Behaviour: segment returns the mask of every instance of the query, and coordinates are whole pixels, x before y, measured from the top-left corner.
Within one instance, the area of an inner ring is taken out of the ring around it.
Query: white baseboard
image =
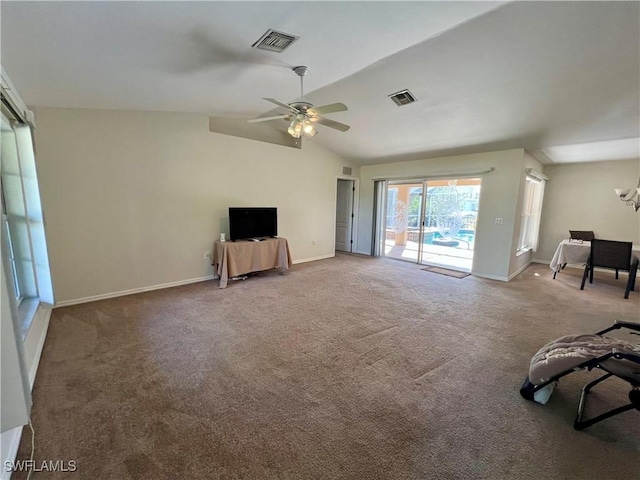
[[[497,276],[488,274],[487,274],[472,272],[471,273],[472,275],[478,277],[501,281],[506,282],[510,281],[508,277]]]
[[[208,276],[197,278],[173,282],[138,288],[103,294],[56,302],[55,307],[63,307],[113,298],[156,290],[206,281],[218,278],[217,275],[208,275]],[[331,258],[335,258],[335,253],[295,260],[291,263],[298,264]]]
[[[529,261],[507,277],[476,273],[477,272],[472,272],[472,275],[479,277],[495,280],[506,282],[510,281],[524,271],[533,261]]]
[[[328,254],[320,256],[315,257],[311,257],[303,259],[296,260],[291,263],[296,264],[297,264],[310,262],[325,259],[331,258],[335,257],[335,253],[331,254]]]
[[[17,427],[2,434],[1,442],[2,450],[2,462],[0,480],[10,480],[12,471],[6,471],[5,468],[6,462],[14,462],[16,458],[21,438],[23,427]]]
[[[508,281],[512,280],[514,278],[524,271],[531,263],[531,261],[528,262],[509,276],[507,280]]]
[[[214,274],[202,277],[178,281],[138,288],[115,292],[70,300],[56,302],[56,307],[62,307],[112,298],[146,292],[156,290],[190,284],[214,279]]]
[[[551,262],[546,260],[536,259],[535,258],[530,261],[533,263],[545,264],[549,265],[550,263]]]

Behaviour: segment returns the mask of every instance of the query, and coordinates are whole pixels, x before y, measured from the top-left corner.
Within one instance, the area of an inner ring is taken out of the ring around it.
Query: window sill
[[[526,247],[522,249],[521,249],[516,252],[516,256],[518,257],[528,252],[532,251],[532,248],[530,247]]]

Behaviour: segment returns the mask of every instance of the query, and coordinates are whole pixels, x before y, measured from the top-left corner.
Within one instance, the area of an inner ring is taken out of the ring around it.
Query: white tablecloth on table
[[[590,255],[591,242],[585,241],[581,242],[577,241],[569,241],[568,239],[562,241],[559,245],[550,263],[550,268],[555,272],[559,271],[564,264],[572,264],[585,265]],[[640,246],[633,245],[633,257],[640,260]]]

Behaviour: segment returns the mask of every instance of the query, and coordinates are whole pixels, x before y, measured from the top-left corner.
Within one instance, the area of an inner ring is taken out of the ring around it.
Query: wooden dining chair
[[[638,267],[638,260],[632,261],[632,242],[626,242],[596,239],[592,239],[590,255],[585,267],[580,289],[583,290],[586,282],[587,276],[589,276],[589,283],[593,283],[594,271],[595,267],[611,269],[615,270],[617,280],[619,277],[619,271],[625,271],[629,272],[629,276],[626,287],[624,299],[628,299],[630,291],[635,290],[635,280]]]

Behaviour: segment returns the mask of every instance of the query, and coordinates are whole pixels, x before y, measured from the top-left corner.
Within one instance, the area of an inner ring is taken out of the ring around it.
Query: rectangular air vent
[[[342,174],[343,173],[345,175],[351,175],[352,173],[352,168],[350,167],[343,166]]]
[[[407,89],[400,91],[390,95],[389,96],[396,105],[401,106],[406,105],[412,103],[416,101],[416,99],[411,92]]]
[[[251,46],[254,48],[262,49],[279,53],[283,51],[296,41],[300,37],[269,29],[261,38]]]

